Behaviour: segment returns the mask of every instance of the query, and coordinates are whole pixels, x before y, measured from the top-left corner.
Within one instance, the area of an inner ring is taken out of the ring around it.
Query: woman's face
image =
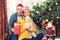
[[[24,15],[26,16],[30,16],[30,10],[24,10]]]

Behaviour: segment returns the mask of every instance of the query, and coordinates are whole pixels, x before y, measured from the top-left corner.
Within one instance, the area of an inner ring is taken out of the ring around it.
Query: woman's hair
[[[24,10],[29,10],[30,14],[30,18],[31,16],[31,11],[29,9],[25,9],[23,10],[23,14],[25,17],[24,12]]]

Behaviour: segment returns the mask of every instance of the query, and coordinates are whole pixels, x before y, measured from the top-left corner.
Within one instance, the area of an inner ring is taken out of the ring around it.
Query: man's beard
[[[20,14],[17,13],[18,16],[23,16],[23,13],[18,13]]]

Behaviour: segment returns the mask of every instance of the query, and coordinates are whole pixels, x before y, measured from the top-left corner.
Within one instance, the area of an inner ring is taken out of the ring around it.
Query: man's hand
[[[14,28],[12,28],[11,31],[14,32]]]

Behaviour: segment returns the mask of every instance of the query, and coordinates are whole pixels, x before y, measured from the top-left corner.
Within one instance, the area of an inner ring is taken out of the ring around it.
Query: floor
[[[39,29],[37,26],[38,32],[38,33],[42,33],[45,34],[46,30],[44,29]],[[60,40],[60,38],[55,38],[55,40]]]
[[[60,40],[60,38],[55,38],[55,40]]]

